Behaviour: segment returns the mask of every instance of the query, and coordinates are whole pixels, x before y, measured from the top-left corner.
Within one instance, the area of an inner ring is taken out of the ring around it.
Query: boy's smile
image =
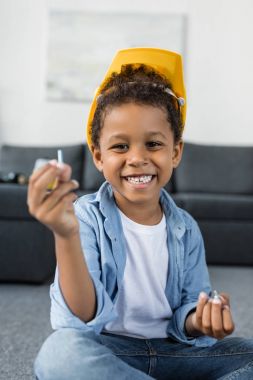
[[[102,171],[107,181],[112,185],[116,202],[119,208],[128,216],[139,223],[146,224],[154,224],[158,223],[161,216],[161,211],[159,203],[160,189],[168,182],[172,174],[173,169],[177,166],[181,158],[183,144],[181,140],[178,144],[174,144],[174,137],[166,112],[159,108],[153,106],[131,103],[127,103],[114,107],[106,112],[104,120],[104,124],[101,131],[99,148],[93,148],[93,155],[94,161],[98,169]]]

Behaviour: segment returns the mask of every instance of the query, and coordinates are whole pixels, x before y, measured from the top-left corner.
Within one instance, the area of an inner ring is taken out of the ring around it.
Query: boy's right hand
[[[73,201],[78,197],[73,191],[79,186],[77,181],[71,179],[71,167],[66,164],[57,165],[57,161],[51,161],[39,169],[36,170],[30,177],[29,181],[27,202],[30,214],[53,231],[57,235],[66,238],[79,232],[79,224],[74,212]],[[57,186],[54,190],[50,191],[47,190],[49,184],[55,181],[57,179]]]

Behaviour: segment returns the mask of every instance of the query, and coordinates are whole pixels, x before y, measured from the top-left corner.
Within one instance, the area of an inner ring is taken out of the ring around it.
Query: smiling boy
[[[180,380],[247,379],[253,375],[253,341],[238,338],[222,339],[234,330],[228,295],[221,293],[219,297],[212,299],[203,241],[198,225],[187,212],[177,207],[171,197],[163,188],[180,162],[183,149],[182,134],[185,121],[186,104],[181,59],[179,55],[165,50],[146,48],[122,50],[117,54],[93,100],[88,120],[87,139],[96,166],[104,174],[106,181],[96,193],[81,197],[72,204],[76,196],[73,191],[79,185],[72,180],[70,167],[52,162],[35,172],[30,179],[28,202],[30,212],[53,231],[56,245],[57,269],[54,283],[51,287],[51,324],[56,331],[44,343],[35,362],[35,372],[38,380],[105,379],[173,379]],[[49,194],[46,186],[58,176],[58,187]]]

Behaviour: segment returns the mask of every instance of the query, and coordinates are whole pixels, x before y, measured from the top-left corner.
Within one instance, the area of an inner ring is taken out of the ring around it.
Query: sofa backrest
[[[22,173],[28,176],[32,173],[36,159],[40,158],[51,159],[57,159],[57,150],[62,148],[64,156],[64,161],[72,166],[72,178],[77,179],[81,184],[82,182],[84,159],[84,147],[82,143],[78,145],[64,146],[40,147],[23,146],[5,145],[2,146],[0,152],[0,171],[9,172]]]
[[[39,147],[29,146],[19,146],[4,144],[0,150],[0,171],[7,173],[11,172],[24,174],[28,177],[32,173],[36,159],[38,158],[53,159],[57,159],[57,150],[62,148],[64,156],[64,161],[72,166],[72,178],[78,180],[80,184],[80,190],[82,190],[86,193],[97,191],[105,179],[102,173],[98,171],[93,162],[92,156],[87,145],[86,144],[82,144],[63,146]],[[174,187],[173,182],[174,182],[173,178],[165,185],[165,189],[169,192],[173,192]]]
[[[205,145],[185,143],[182,160],[175,172],[175,192],[198,192],[217,193],[240,194],[253,194],[253,147],[240,146],[227,146]]]

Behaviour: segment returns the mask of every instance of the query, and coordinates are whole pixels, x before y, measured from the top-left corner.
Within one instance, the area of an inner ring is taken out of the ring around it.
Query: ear
[[[97,169],[101,172],[103,171],[103,164],[102,157],[100,149],[101,148],[97,148],[93,146],[91,146],[91,150],[93,159],[93,161]]]
[[[172,164],[173,162],[173,168],[176,168],[179,164],[181,160],[183,151],[183,148],[184,144],[182,140],[181,139],[178,143],[174,144],[173,151]]]

